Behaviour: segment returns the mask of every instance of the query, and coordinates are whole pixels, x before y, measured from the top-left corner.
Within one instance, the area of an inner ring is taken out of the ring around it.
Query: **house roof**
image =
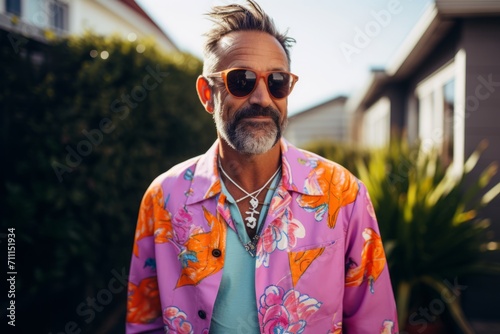
[[[135,0],[119,0],[117,1],[125,5],[147,21],[152,24],[152,25],[160,34],[164,36],[175,49],[177,49],[177,47],[170,37],[167,34],[144,10],[139,6]],[[106,3],[103,1],[101,1],[101,3]]]
[[[461,17],[490,16],[497,16],[500,12],[500,2],[497,0],[436,0],[436,4],[439,10],[439,13],[444,16]]]
[[[373,70],[370,78],[362,90],[356,95],[348,101],[347,110],[355,112],[363,108],[374,99],[385,84],[389,81],[396,81],[405,79],[422,61],[446,35],[455,23],[457,18],[469,17],[496,16],[500,14],[500,1],[496,0],[435,0],[435,3],[430,5],[414,27],[394,56],[389,62],[385,70]]]
[[[154,25],[154,26],[164,34],[165,34],[162,30],[152,18],[137,4],[135,0],[117,0],[120,2],[126,5],[138,14]]]
[[[340,102],[342,103],[346,101],[347,97],[343,95],[340,95],[322,102],[306,109],[293,114],[294,115],[289,116],[289,119],[292,119],[296,117],[301,116],[307,113],[313,112],[319,108],[320,108],[328,104],[336,102]]]

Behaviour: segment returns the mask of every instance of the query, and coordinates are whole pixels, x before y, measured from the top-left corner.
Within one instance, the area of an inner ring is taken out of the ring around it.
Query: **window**
[[[444,162],[447,166],[449,164],[453,161],[454,155],[454,127],[455,117],[454,113],[455,101],[455,80],[453,79],[444,84],[443,89],[443,140],[442,155]]]
[[[68,31],[68,5],[60,1],[54,0],[50,2],[51,23],[51,27],[57,30]]]
[[[451,164],[454,157],[454,144],[455,136],[454,125],[455,87],[455,66],[453,62],[434,73],[419,84],[416,91],[418,100],[418,128],[419,136],[422,141],[423,148],[427,150],[434,148],[438,149],[445,165]]]
[[[457,175],[463,171],[465,146],[465,82],[466,55],[464,50],[459,50],[453,59],[449,63],[433,73],[417,84],[415,92],[416,100],[415,106],[417,110],[414,114],[418,124],[416,128],[424,149],[437,148],[445,164],[451,165]]]
[[[21,16],[21,0],[6,0],[6,12],[12,14],[19,16]]]

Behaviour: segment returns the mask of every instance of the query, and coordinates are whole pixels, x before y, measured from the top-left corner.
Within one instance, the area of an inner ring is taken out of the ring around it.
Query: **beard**
[[[252,106],[243,108],[237,111],[231,120],[224,122],[221,113],[215,112],[214,117],[217,130],[220,135],[228,144],[231,147],[240,153],[252,155],[262,154],[270,150],[279,140],[286,126],[287,118],[281,124],[279,111],[271,107],[264,108],[253,104]],[[249,119],[251,117],[256,117],[258,116],[267,116],[271,118],[273,122],[256,122]]]

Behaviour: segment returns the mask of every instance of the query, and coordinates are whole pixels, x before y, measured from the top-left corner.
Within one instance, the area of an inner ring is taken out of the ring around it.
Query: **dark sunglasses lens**
[[[256,83],[257,78],[255,73],[251,71],[247,70],[234,70],[227,73],[226,82],[227,80],[227,88],[231,94],[237,97],[243,97],[251,93]]]
[[[289,95],[290,91],[290,86],[291,78],[288,73],[280,72],[273,72],[268,77],[268,85],[270,93],[276,98],[283,98]]]

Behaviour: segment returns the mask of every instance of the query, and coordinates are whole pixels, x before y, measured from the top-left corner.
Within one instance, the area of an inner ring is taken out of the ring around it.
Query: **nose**
[[[267,86],[266,80],[264,77],[260,77],[257,81],[256,85],[257,85],[253,92],[252,93],[249,98],[249,103],[252,104],[256,104],[261,106],[264,107],[271,105],[272,101],[272,99],[268,91]]]

